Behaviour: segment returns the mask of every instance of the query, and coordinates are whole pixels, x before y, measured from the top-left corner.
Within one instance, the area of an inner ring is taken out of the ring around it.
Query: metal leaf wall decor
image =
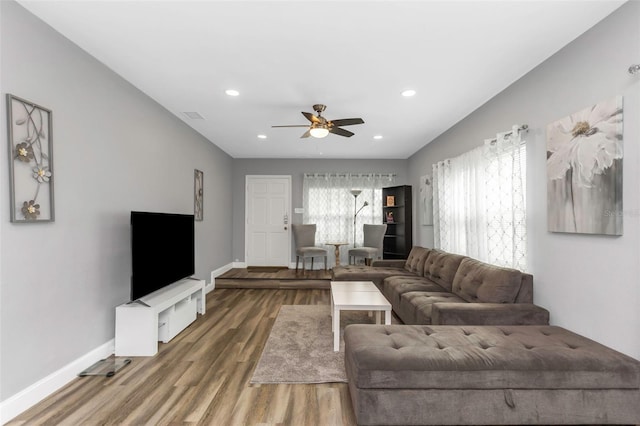
[[[7,93],[8,135],[10,178],[10,204],[11,208],[10,215],[11,222],[54,222],[54,200],[53,183],[54,179],[53,158],[52,112],[48,109]]]

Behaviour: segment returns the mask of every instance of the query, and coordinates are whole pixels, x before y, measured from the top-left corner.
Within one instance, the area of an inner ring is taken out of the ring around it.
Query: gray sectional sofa
[[[348,325],[345,329],[345,367],[352,402],[358,425],[424,425],[463,424],[467,425],[562,424],[640,424],[640,362],[563,328],[549,326],[549,311],[533,304],[533,276],[516,270],[497,267],[467,257],[415,246],[406,261],[376,261],[370,266],[349,266],[333,268],[333,281],[373,281],[390,302],[394,311],[406,325]]]
[[[549,311],[533,304],[533,276],[517,270],[494,266],[468,257],[427,248],[414,246],[406,260],[375,260],[371,266],[350,265],[334,268],[332,274],[333,281],[373,281],[392,305],[392,309],[404,324],[475,325],[547,325],[549,321]]]

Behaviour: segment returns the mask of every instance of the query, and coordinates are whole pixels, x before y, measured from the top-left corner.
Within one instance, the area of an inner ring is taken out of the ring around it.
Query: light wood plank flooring
[[[113,377],[90,377],[78,378],[54,394],[14,419],[8,425],[166,425],[182,424],[205,425],[356,425],[347,385],[343,383],[308,385],[250,385],[249,383],[280,306],[286,304],[330,304],[329,291],[318,289],[275,289],[217,289],[207,295],[207,313],[167,344],[160,344],[159,353],[154,357],[137,357]]]

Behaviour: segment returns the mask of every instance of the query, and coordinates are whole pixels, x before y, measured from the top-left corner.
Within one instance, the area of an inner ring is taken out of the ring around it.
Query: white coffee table
[[[335,282],[331,281],[331,304],[332,328],[334,339],[334,351],[339,351],[340,335],[340,311],[345,310],[354,310],[375,311],[376,315],[376,324],[381,324],[381,312],[385,311],[385,324],[391,324],[391,305],[387,300],[380,292],[373,282]]]
[[[333,281],[330,283],[332,291],[370,291],[379,292],[379,291],[375,284],[371,281]]]

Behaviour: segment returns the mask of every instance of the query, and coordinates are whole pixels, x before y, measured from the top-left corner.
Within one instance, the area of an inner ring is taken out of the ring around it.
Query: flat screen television
[[[194,215],[131,211],[131,241],[132,263],[131,292],[131,301],[137,300],[172,283],[193,275],[195,270],[194,233]]]

